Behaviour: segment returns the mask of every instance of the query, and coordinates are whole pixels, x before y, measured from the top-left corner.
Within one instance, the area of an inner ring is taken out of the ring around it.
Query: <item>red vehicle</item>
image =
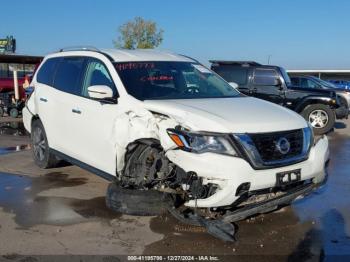
[[[29,84],[31,80],[31,77],[42,60],[42,57],[38,56],[31,56],[12,54],[0,54],[0,117],[6,113],[13,117],[17,117],[23,107],[25,98],[25,91],[23,87],[24,83]],[[14,86],[13,71],[16,70],[18,79],[19,95],[19,100],[14,99]]]
[[[22,87],[26,77],[30,77],[41,62],[43,57],[37,56],[31,56],[11,54],[0,54],[0,93],[7,92],[14,92],[13,70],[15,69],[17,70],[18,80],[19,87]]]

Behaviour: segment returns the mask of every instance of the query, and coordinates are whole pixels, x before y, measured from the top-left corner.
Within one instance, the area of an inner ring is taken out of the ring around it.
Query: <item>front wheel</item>
[[[333,110],[328,106],[323,104],[313,104],[308,106],[302,111],[301,115],[310,123],[313,128],[315,135],[320,135],[325,134],[331,130],[334,126],[335,120],[335,114]]]
[[[107,207],[116,212],[124,214],[140,216],[153,216],[162,214],[167,212],[168,207],[172,207],[171,197],[167,194],[159,191],[153,190],[143,190],[131,189],[123,188],[113,181],[108,187],[106,195],[106,203]]]
[[[49,147],[48,142],[44,128],[40,120],[36,120],[32,123],[31,138],[32,150],[34,161],[38,167],[45,169],[56,167],[59,161],[56,157],[56,156],[51,153]]]

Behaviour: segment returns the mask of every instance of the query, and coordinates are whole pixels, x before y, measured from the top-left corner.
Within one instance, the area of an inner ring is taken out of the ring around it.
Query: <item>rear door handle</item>
[[[45,98],[41,97],[40,100],[40,101],[44,102],[48,102],[49,101]]]
[[[81,114],[81,111],[78,109],[72,109],[72,112],[77,114]]]

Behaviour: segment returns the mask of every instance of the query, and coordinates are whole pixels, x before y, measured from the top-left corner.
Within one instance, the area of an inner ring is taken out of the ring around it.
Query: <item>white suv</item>
[[[191,218],[191,212],[206,220],[235,221],[254,214],[264,212],[289,203],[299,195],[303,195],[325,180],[325,164],[328,159],[328,141],[326,136],[314,139],[312,131],[305,120],[296,113],[274,104],[243,95],[214,73],[193,59],[181,55],[151,50],[65,50],[46,56],[31,82],[34,90],[23,111],[25,128],[31,133],[34,162],[42,168],[54,167],[59,159],[64,159],[113,181],[107,200],[108,205],[120,210],[126,206],[152,213],[147,205],[134,205],[129,203],[129,198],[122,199],[115,195],[118,190],[126,189],[136,196],[140,192],[162,192],[172,196],[174,208],[182,218]],[[153,201],[151,196],[147,201]]]

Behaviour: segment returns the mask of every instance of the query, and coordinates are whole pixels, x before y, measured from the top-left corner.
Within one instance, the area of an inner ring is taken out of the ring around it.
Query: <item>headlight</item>
[[[229,140],[223,135],[218,135],[203,133],[196,133],[184,131],[180,131],[173,129],[168,129],[167,131],[169,136],[178,147],[186,151],[198,153],[212,152],[213,153],[224,154],[233,156],[237,156],[236,152],[233,147]]]
[[[310,123],[308,123],[308,127],[304,128],[303,129],[304,143],[303,147],[303,151],[304,151],[308,152],[314,144],[315,143],[314,138],[313,128]]]

